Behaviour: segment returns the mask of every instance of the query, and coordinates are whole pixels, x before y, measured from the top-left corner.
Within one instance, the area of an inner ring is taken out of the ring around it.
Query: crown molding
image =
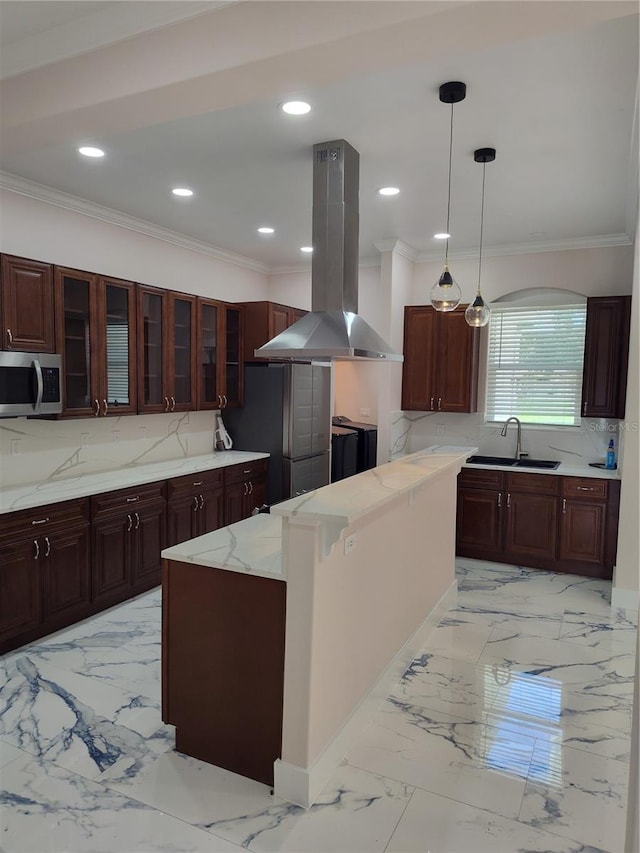
[[[625,232],[620,234],[600,235],[581,238],[571,238],[564,240],[537,242],[491,246],[483,246],[483,257],[490,256],[495,257],[536,253],[623,246],[632,245],[633,241]],[[478,258],[478,249],[471,250],[449,251],[449,259],[460,260]],[[417,254],[416,263],[422,263],[442,261],[443,257],[442,253],[422,252]]]
[[[377,241],[374,244],[375,248],[381,253],[392,251],[400,255],[413,262],[418,258],[418,254],[414,247],[401,240],[393,239]]]
[[[305,264],[296,264],[279,266],[275,266],[269,269],[269,276],[295,274],[310,274],[311,270],[311,260]],[[358,269],[371,268],[380,268],[380,256],[372,258],[361,258],[358,263]]]
[[[182,248],[212,257],[218,260],[267,275],[270,269],[267,265],[212,245],[194,239],[154,224],[123,213],[6,172],[0,172],[0,188],[19,194],[118,226]]]

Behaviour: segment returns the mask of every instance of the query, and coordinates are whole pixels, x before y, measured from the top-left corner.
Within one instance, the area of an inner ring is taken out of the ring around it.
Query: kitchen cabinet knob
[[[95,408],[94,416],[98,417],[100,413],[100,404],[98,398],[93,401]]]
[[[506,504],[508,509],[510,508],[511,504],[511,497],[510,493],[507,493],[507,500]]]
[[[13,338],[12,333],[10,328],[7,328],[6,333],[7,331],[8,347],[11,348],[13,344]]]
[[[138,513],[136,512],[134,513],[136,521],[135,530],[138,530],[140,526],[140,517]]]
[[[51,546],[50,541],[48,537],[45,537],[46,549],[44,557],[49,557],[49,556],[51,552]]]
[[[39,559],[40,552],[40,548],[39,544],[37,540],[34,540],[35,553],[34,557],[35,561]]]
[[[567,502],[566,499],[563,499],[562,506],[562,513],[565,514],[566,514],[566,506]]]
[[[434,409],[434,399],[433,395],[430,399],[430,410],[433,411]]]
[[[173,412],[175,409],[176,401],[174,396],[172,396],[170,397],[171,405],[171,409],[169,409]]]
[[[196,496],[195,495],[193,499],[194,501],[194,505],[193,510],[195,513],[198,509],[198,497]]]
[[[103,399],[102,404],[103,402],[103,413],[102,411],[103,416],[106,416],[108,411],[108,404],[106,399]]]
[[[49,517],[47,517],[39,520],[35,520],[31,522],[32,526],[35,526],[43,524],[49,522]]]
[[[128,519],[128,523],[127,532],[128,534],[131,530],[133,525],[133,520],[131,514],[128,514],[127,517]]]
[[[199,500],[200,502],[199,504],[199,508],[201,511],[204,505],[204,499],[202,494],[200,494],[199,496]]]

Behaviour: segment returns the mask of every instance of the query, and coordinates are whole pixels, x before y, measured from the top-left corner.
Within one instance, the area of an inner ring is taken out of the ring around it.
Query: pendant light
[[[482,297],[480,288],[482,257],[483,229],[484,206],[485,190],[485,175],[486,163],[495,161],[496,151],[494,148],[482,148],[474,151],[474,161],[483,164],[482,183],[480,228],[479,253],[478,278],[478,287],[476,296],[474,302],[468,306],[465,312],[465,319],[468,325],[475,327],[482,327],[488,324],[490,317],[490,310],[489,306]]]
[[[453,133],[453,105],[463,100],[466,96],[466,83],[453,81],[441,85],[439,89],[439,96],[440,102],[451,104],[448,186],[448,191],[445,258],[444,269],[438,281],[431,290],[431,303],[436,311],[447,312],[454,310],[458,305],[462,295],[461,290],[449,271],[448,263],[449,233],[451,198],[452,153]]]

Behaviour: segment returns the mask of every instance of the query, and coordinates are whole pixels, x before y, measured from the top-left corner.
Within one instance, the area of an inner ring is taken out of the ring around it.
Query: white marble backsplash
[[[514,456],[516,439],[516,424],[510,424],[506,438],[500,435],[501,425],[485,424],[483,413],[461,414],[430,412],[411,412],[395,411],[390,414],[390,458],[394,459],[403,454],[415,452],[436,444],[463,446],[478,446],[480,455]],[[604,461],[609,440],[613,437],[618,454],[618,422],[601,419],[582,419],[580,427],[549,428],[522,424],[522,450],[534,458],[552,459],[575,464]]]
[[[107,418],[50,421],[22,418],[0,419],[0,489],[16,486],[64,479],[205,454],[213,451],[216,413],[212,411],[130,416]]]

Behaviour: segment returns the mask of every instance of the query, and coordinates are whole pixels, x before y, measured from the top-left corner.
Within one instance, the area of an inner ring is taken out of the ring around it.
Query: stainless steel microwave
[[[44,353],[0,352],[0,417],[46,415],[60,413],[62,409],[62,361],[60,355]]]

